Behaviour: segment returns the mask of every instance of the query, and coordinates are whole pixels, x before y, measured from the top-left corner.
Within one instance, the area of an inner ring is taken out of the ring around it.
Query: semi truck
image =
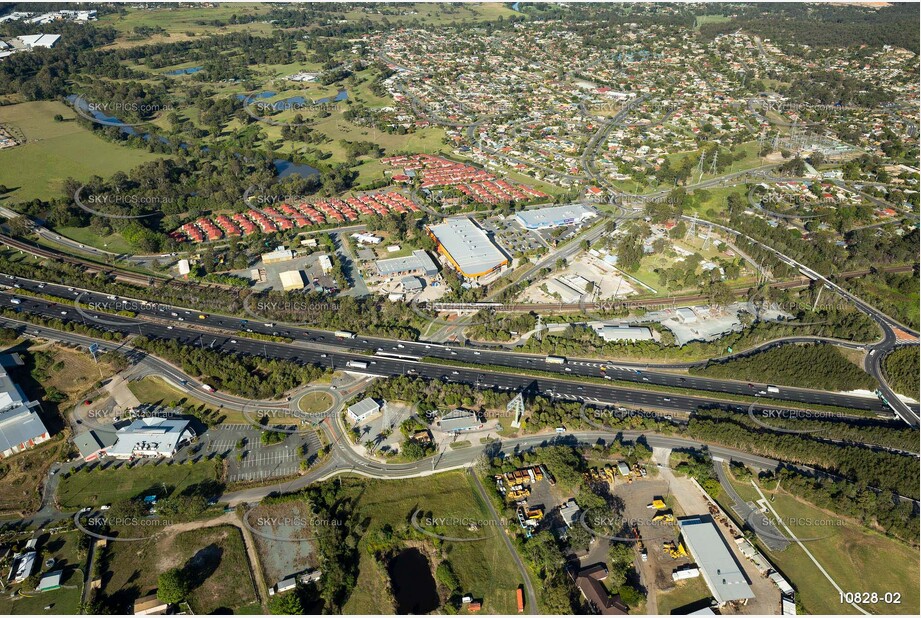
[[[338,338],[347,339],[353,339],[357,336],[354,332],[339,330],[341,331],[335,331],[334,336]]]
[[[565,357],[557,356],[546,356],[545,362],[549,364],[565,364],[566,362]]]
[[[368,367],[368,363],[363,361],[348,360],[346,366],[350,368],[367,369]]]

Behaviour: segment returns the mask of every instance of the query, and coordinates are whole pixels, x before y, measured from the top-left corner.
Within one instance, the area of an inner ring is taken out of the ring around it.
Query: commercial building
[[[106,453],[110,456],[120,459],[131,459],[135,457],[172,457],[180,446],[194,438],[194,432],[189,426],[189,421],[178,419],[168,419],[153,417],[146,417],[135,420],[129,425],[120,429],[116,433],[116,443],[107,449]]]
[[[522,210],[515,214],[515,218],[524,228],[532,230],[546,229],[570,225],[577,225],[597,216],[597,212],[592,208],[579,204],[566,205],[530,210]]]
[[[409,293],[421,291],[424,287],[424,282],[419,277],[413,276],[406,276],[401,279],[401,286],[405,292]]]
[[[389,277],[398,276],[402,277],[414,275],[417,276],[433,276],[437,274],[438,270],[437,266],[428,253],[422,250],[416,250],[409,256],[379,260],[374,263],[380,277]]]
[[[328,275],[331,271],[333,266],[332,261],[329,255],[325,254],[321,254],[318,258],[318,263],[323,273]]]
[[[438,244],[438,250],[462,276],[472,279],[488,275],[509,264],[509,259],[490,239],[486,232],[476,225],[468,218],[447,219],[441,224],[429,226],[429,233]]]
[[[89,462],[106,456],[106,450],[116,443],[118,435],[116,431],[108,431],[96,429],[84,432],[74,437],[74,443],[84,461]]]
[[[15,384],[6,372],[0,367],[0,455],[4,458],[25,450],[48,440],[50,436],[40,417],[35,410],[40,404],[36,401],[28,401],[24,393],[19,386]]]
[[[479,419],[476,413],[472,411],[461,409],[456,409],[441,417],[439,423],[439,427],[443,432],[452,433],[475,430],[483,428],[483,424]]]
[[[746,576],[712,519],[705,515],[678,520],[678,524],[685,543],[718,605],[736,601],[744,602],[754,597]]]
[[[289,250],[282,246],[278,246],[276,249],[269,253],[263,254],[261,257],[263,264],[270,264],[282,262],[290,260],[294,258],[296,254],[293,250]]]
[[[348,408],[348,415],[354,423],[359,423],[363,421],[367,418],[381,411],[382,407],[377,401],[371,398],[367,398],[353,405]]]
[[[291,271],[285,271],[280,273],[279,275],[283,291],[290,291],[303,289],[305,286],[301,271],[297,270],[293,270]]]
[[[614,325],[596,322],[590,325],[595,332],[607,342],[618,341],[641,341],[652,340],[653,336],[651,330],[646,326]]]

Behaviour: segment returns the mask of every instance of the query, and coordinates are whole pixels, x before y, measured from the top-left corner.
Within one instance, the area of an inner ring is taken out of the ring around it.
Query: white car
[[[233,339],[229,341],[231,342],[229,343],[233,344],[237,344],[237,340]]]

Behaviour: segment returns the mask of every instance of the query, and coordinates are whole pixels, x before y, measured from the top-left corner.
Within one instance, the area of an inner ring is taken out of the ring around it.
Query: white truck
[[[766,390],[769,393],[779,393],[780,391],[778,387],[776,386],[771,385],[767,385]]]
[[[339,330],[341,331],[335,331],[334,334],[335,337],[345,339],[353,339],[357,336],[354,332]]]

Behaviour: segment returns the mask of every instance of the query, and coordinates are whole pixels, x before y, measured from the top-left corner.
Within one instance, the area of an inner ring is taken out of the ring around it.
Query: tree
[[[299,597],[295,592],[275,595],[269,601],[268,607],[272,615],[299,615],[304,613],[303,605]]]
[[[158,578],[157,598],[164,603],[175,604],[183,601],[189,592],[189,584],[187,579],[179,568],[172,568],[161,574]]]

